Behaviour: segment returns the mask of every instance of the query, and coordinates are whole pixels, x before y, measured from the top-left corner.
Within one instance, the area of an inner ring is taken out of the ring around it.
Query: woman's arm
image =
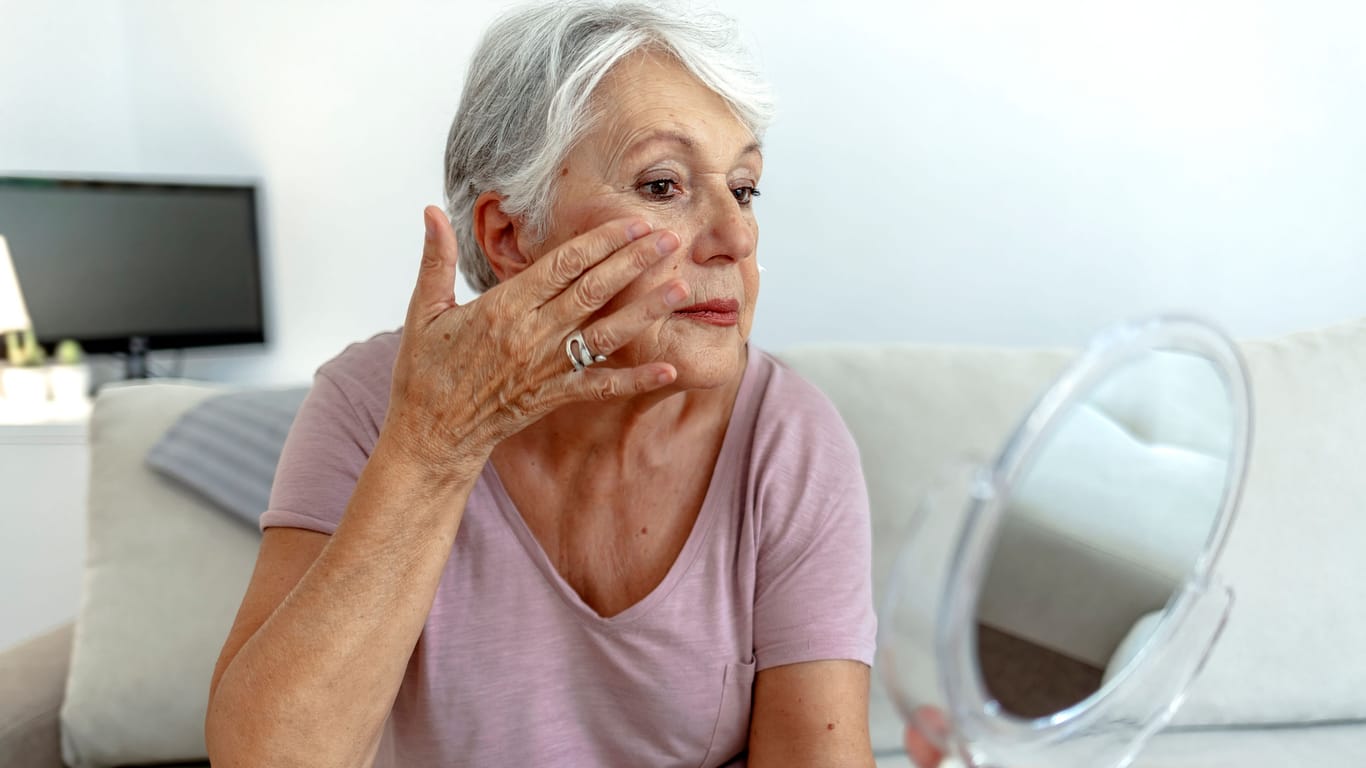
[[[869,667],[856,661],[814,661],[769,668],[757,673],[751,721],[748,764],[751,768],[871,768],[874,764],[868,722]]]
[[[216,766],[306,765],[361,766],[370,764],[414,646],[425,623],[460,520],[473,480],[438,494],[381,443],[362,474],[344,518],[333,536],[291,528],[270,528],[264,534],[256,570],[214,672],[206,730],[209,754]]]
[[[781,394],[782,410],[767,418],[761,412],[755,432],[756,454],[767,459],[761,475],[763,506],[757,511],[759,552],[754,599],[754,656],[758,668],[751,714],[749,764],[754,768],[785,766],[873,766],[868,720],[870,668],[875,649],[876,620],[872,596],[871,514],[856,444],[829,400],[794,374],[778,370],[770,387]]]
[[[382,730],[429,612],[471,491],[494,446],[561,404],[631,397],[671,384],[678,374],[670,363],[650,363],[629,368],[599,367],[573,373],[562,341],[647,268],[679,247],[678,237],[634,219],[609,222],[562,245],[472,303],[458,306],[453,293],[457,259],[454,232],[438,208],[423,211],[427,229],[422,264],[399,344],[385,423],[330,540],[303,532],[272,529],[265,534],[255,574],[214,673],[206,722],[206,740],[214,766],[367,766],[373,761]],[[594,350],[607,356],[670,311],[669,292],[684,281],[673,280],[583,330]]]

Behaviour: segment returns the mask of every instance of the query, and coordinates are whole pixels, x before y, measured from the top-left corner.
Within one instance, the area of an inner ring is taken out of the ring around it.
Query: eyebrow
[[[643,145],[661,141],[676,143],[691,151],[696,149],[697,143],[693,138],[681,132],[664,129],[660,129],[651,132],[628,146],[622,154],[623,157],[636,151]],[[739,157],[756,152],[762,155],[761,146],[758,141],[754,141],[744,147],[736,156]]]

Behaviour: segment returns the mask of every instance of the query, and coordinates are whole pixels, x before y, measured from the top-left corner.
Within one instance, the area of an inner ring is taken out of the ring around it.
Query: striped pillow
[[[284,442],[295,415],[308,388],[287,389],[242,391],[212,397],[191,408],[164,434],[148,453],[146,463],[151,469],[186,486],[256,529],[259,515],[266,509],[276,468]]]

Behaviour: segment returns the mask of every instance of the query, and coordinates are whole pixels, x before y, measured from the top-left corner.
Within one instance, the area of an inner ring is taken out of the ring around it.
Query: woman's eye
[[[754,198],[760,196],[761,192],[757,187],[751,186],[743,186],[732,189],[732,193],[737,201],[742,206],[747,206],[751,204]]]
[[[646,195],[657,200],[666,200],[675,196],[677,192],[677,183],[671,179],[658,179],[643,183],[640,188]]]

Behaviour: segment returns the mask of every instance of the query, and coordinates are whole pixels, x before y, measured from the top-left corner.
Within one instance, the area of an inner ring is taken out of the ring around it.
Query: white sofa
[[[1238,599],[1222,642],[1173,727],[1154,741],[1135,764],[1140,768],[1284,768],[1288,766],[1359,766],[1366,762],[1366,530],[1366,321],[1242,345],[1252,376],[1258,422],[1244,503],[1224,556],[1223,570]],[[202,762],[202,722],[209,673],[253,564],[258,537],[252,530],[144,465],[146,451],[185,410],[223,388],[183,381],[107,389],[98,400],[91,427],[92,466],[85,590],[74,634],[68,629],[0,654],[0,765],[28,768],[58,766],[58,732],[70,764],[85,766]],[[789,350],[780,356],[833,398],[860,444],[874,512],[875,577],[879,602],[894,548],[918,499],[945,461],[991,455],[1037,394],[1073,356],[1067,351],[894,345],[835,345]],[[899,749],[901,725],[878,685],[873,693],[872,730],[880,767],[910,765]]]

